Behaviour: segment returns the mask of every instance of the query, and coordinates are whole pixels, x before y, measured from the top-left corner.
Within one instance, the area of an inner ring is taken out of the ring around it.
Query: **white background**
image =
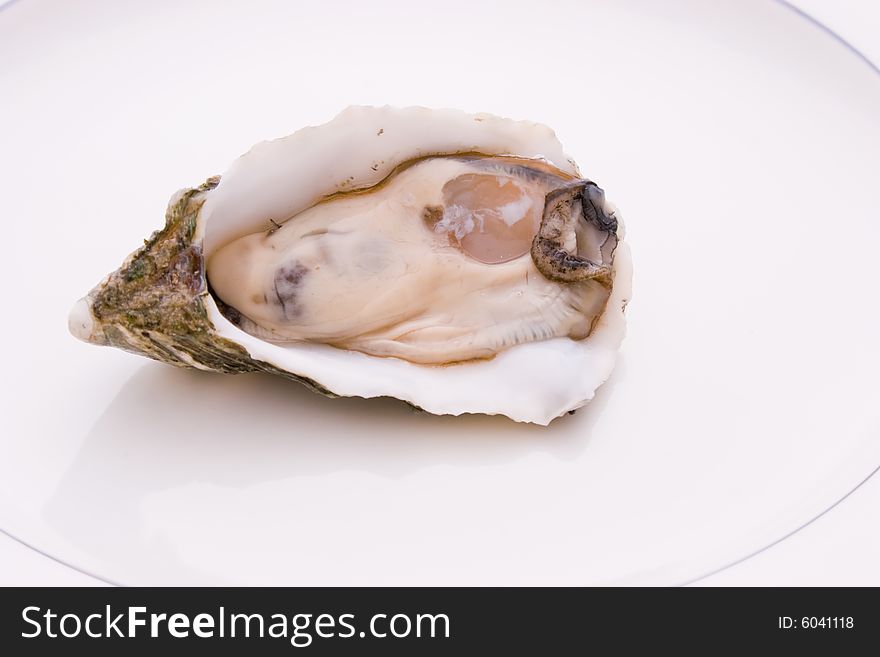
[[[867,584],[880,585],[880,568],[876,556],[880,551],[880,523],[876,509],[880,508],[880,483],[875,477],[843,502],[810,525],[784,541],[741,563],[702,580],[699,584],[741,585],[754,584]],[[880,32],[880,7],[874,2],[822,2],[801,0],[795,3],[846,38],[875,61],[880,61],[877,36]],[[0,584],[91,584],[95,580],[39,555],[6,537],[0,535]],[[0,21],[8,18],[0,14]]]

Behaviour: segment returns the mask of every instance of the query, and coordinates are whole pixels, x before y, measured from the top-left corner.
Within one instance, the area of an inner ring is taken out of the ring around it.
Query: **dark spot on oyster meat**
[[[308,268],[298,262],[281,266],[277,271],[274,278],[274,288],[277,299],[282,308],[283,315],[287,319],[293,319],[299,315],[302,309],[297,299],[298,291],[303,279],[308,272]]]
[[[242,315],[238,310],[231,306],[224,304],[223,306],[222,313],[233,325],[238,326],[241,324],[242,319]]]
[[[435,206],[426,206],[423,210],[423,218],[429,227],[433,228],[443,217],[444,213],[443,207],[434,205]]]
[[[231,323],[236,326],[240,326],[242,319],[242,315],[238,310],[222,301],[209,284],[208,286],[208,292],[214,300],[221,314]]]
[[[224,314],[227,318],[233,325],[238,326],[241,324],[242,318],[241,313],[236,309],[230,306],[227,306],[227,312]]]

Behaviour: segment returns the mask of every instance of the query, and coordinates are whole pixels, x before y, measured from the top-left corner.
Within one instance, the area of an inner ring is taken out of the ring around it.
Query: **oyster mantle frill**
[[[287,376],[332,396],[392,396],[437,414],[487,413],[543,424],[586,403],[610,373],[624,330],[623,311],[631,290],[629,256],[615,212],[596,185],[583,179],[550,130],[538,124],[447,110],[354,107],[327,124],[255,146],[222,176],[177,194],[170,202],[164,227],[72,309],[70,331],[86,341],[115,346],[172,364],[222,372],[266,371]]]

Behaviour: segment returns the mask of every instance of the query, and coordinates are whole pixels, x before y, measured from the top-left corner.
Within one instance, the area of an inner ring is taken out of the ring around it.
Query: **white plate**
[[[878,155],[880,148],[880,78],[842,45],[779,3],[766,2],[469,3],[110,2],[33,1],[11,4],[0,15],[0,86],[9,91],[0,105],[0,169],[6,249],[0,263],[5,304],[0,487],[0,527],[41,550],[110,581],[134,584],[534,584],[677,583],[692,580],[776,540],[830,506],[880,464],[880,409]],[[635,260],[635,291],[620,365],[590,407],[545,429],[488,417],[435,418],[390,401],[327,400],[283,380],[261,375],[226,377],[179,370],[76,342],[66,331],[67,308],[160,224],[170,193],[220,171],[254,142],[326,120],[351,103],[448,106],[546,122],[624,213]]]

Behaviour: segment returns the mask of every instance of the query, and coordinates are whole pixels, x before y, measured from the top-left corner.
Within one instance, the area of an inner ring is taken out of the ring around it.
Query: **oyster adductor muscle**
[[[623,311],[630,294],[630,262],[617,213],[596,184],[582,177],[549,129],[539,124],[446,110],[353,107],[329,123],[255,146],[223,175],[172,197],[163,227],[74,307],[68,324],[75,336],[94,343],[115,346],[172,364],[222,372],[266,371],[292,378],[330,396],[395,397],[436,414],[487,413],[543,424],[586,403],[610,373],[624,331]]]

